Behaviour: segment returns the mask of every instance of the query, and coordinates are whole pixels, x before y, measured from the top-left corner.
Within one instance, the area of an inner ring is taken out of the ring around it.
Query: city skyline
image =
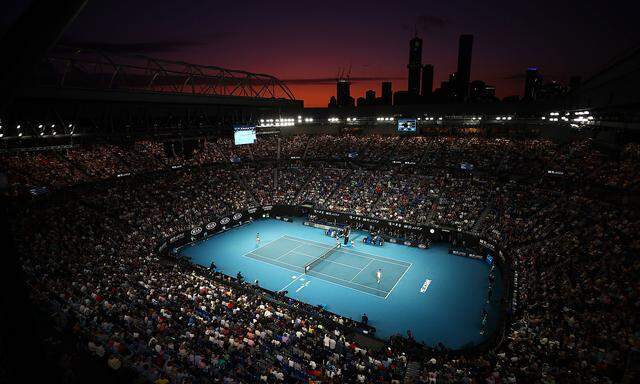
[[[351,67],[351,95],[360,96],[370,89],[381,95],[381,81],[391,81],[394,90],[407,90],[407,42],[417,30],[423,41],[423,63],[434,65],[433,89],[457,70],[458,37],[463,34],[474,35],[473,60],[470,81],[481,80],[495,87],[499,98],[516,94],[523,96],[526,67],[538,67],[545,79],[567,83],[572,75],[587,77],[606,65],[609,60],[636,45],[640,34],[632,22],[633,12],[620,12],[620,7],[593,1],[560,3],[545,1],[529,4],[502,2],[481,5],[466,1],[451,2],[426,6],[418,1],[372,4],[361,2],[345,4],[334,2],[315,3],[283,1],[274,6],[260,3],[225,4],[222,12],[218,4],[197,1],[178,4],[166,1],[157,1],[151,4],[115,1],[111,2],[89,2],[61,39],[61,43],[95,46],[118,52],[141,53],[149,56],[272,74],[286,81],[297,97],[304,100],[306,106],[325,106],[329,97],[335,93],[336,74],[340,68]],[[0,27],[7,28],[29,2],[19,1],[9,5],[0,19]]]

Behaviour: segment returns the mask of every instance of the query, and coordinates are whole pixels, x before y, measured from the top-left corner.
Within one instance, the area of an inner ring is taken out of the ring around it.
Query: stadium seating
[[[34,301],[51,313],[60,327],[71,330],[82,346],[77,352],[93,355],[112,369],[129,368],[150,382],[163,378],[172,382],[216,380],[230,382],[307,382],[309,378],[330,382],[389,382],[450,383],[621,382],[632,350],[640,347],[638,331],[639,216],[625,205],[638,188],[640,147],[629,144],[617,157],[602,153],[585,140],[561,145],[545,140],[513,140],[470,137],[438,137],[409,140],[400,137],[341,135],[305,135],[280,138],[281,158],[277,159],[277,138],[259,140],[253,147],[235,147],[228,138],[209,139],[192,157],[168,157],[160,143],[142,142],[126,148],[106,144],[68,150],[1,155],[0,169],[9,175],[8,195],[15,199],[19,225],[12,229]],[[333,210],[410,223],[435,224],[476,233],[502,243],[511,253],[519,284],[514,294],[518,303],[500,340],[487,351],[452,352],[441,346],[426,348],[401,335],[390,338],[383,349],[375,351],[354,339],[350,321],[293,300],[275,301],[253,286],[191,265],[159,259],[153,250],[159,240],[206,222],[207,217],[220,216],[258,204],[288,204],[293,201]],[[34,186],[65,192],[65,198],[41,201],[27,197]],[[473,164],[473,171],[460,169],[461,163]],[[349,153],[358,153],[357,161],[349,161]],[[239,165],[229,162],[235,156],[243,160]]]

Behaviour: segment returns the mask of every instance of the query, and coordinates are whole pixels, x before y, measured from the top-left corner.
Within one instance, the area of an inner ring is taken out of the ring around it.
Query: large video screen
[[[416,132],[416,119],[412,118],[402,118],[398,119],[398,132]]]
[[[234,126],[234,141],[235,145],[254,144],[256,140],[256,130],[255,126]]]

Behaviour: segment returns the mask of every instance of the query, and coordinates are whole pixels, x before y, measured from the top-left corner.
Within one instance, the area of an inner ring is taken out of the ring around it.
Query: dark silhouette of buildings
[[[418,94],[407,91],[395,91],[393,97],[394,105],[407,105],[418,104],[420,100],[420,95]]]
[[[536,100],[542,83],[542,78],[539,73],[537,67],[528,67],[525,76],[525,87],[524,92],[523,101],[531,101]]]
[[[382,82],[381,97],[381,104],[384,105],[392,105],[393,98],[392,87],[392,83],[390,82]]]
[[[376,92],[373,90],[367,90],[365,94],[365,99],[368,104],[372,105],[376,103]]]
[[[367,90],[365,93],[365,97],[359,97],[357,100],[357,105],[358,107],[367,106],[373,106],[378,104],[381,99],[377,99],[376,96],[376,92],[373,90]]]
[[[528,67],[525,76],[524,93],[522,101],[529,102],[539,100],[550,100],[565,96],[568,93],[580,87],[580,76],[574,76],[569,79],[569,85],[564,85],[554,80],[545,82],[537,67]]]
[[[410,40],[410,49],[409,64],[407,65],[408,71],[408,92],[417,96],[420,92],[420,81],[422,65],[422,41],[423,40],[416,36]]]
[[[393,94],[392,93],[392,82],[382,82],[381,93],[381,97],[376,97],[376,90],[367,90],[364,97],[359,97],[357,100],[357,106],[358,108],[362,107],[380,105],[392,105]]]
[[[421,93],[422,97],[426,99],[432,96],[433,89],[434,69],[433,65],[429,64],[425,64],[422,70],[422,89]]]
[[[473,41],[473,35],[464,34],[459,37],[459,43],[458,60],[456,76],[456,96],[458,100],[463,101],[467,99],[469,92],[469,84],[470,80],[471,64]]]
[[[454,74],[450,74],[448,80],[441,82],[440,88],[436,89],[434,93],[434,97],[435,101],[440,102],[448,102],[456,100],[457,96],[456,88],[457,84],[456,80],[457,80],[455,72]]]
[[[422,102],[421,91],[422,55],[422,39],[416,36],[409,41],[410,50],[408,67],[408,87],[407,91],[398,91],[394,93],[393,100],[393,105],[419,104]]]
[[[543,84],[540,88],[539,92],[537,96],[537,100],[550,100],[558,98],[563,96],[569,92],[569,88],[561,84],[556,81],[551,81]]]
[[[355,103],[354,104],[354,99],[350,94],[350,86],[351,84],[349,80],[344,78],[340,78],[337,82],[337,107],[339,108],[350,107],[354,107]]]
[[[475,80],[470,83],[469,97],[468,100],[475,102],[481,102],[496,101],[498,100],[495,95],[495,87],[487,84],[483,81],[479,80]]]

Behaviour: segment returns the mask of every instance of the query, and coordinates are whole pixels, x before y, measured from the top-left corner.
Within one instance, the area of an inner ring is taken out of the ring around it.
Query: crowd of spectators
[[[318,135],[285,139],[288,153],[302,153],[309,161],[278,162],[261,149],[236,149],[227,138],[212,141],[192,158],[169,158],[160,144],[142,143],[128,149],[102,146],[81,150],[3,155],[1,165],[8,175],[13,194],[22,188],[43,185],[64,190],[64,197],[42,201],[23,197],[16,204],[14,235],[33,299],[50,313],[57,327],[81,341],[78,353],[90,353],[112,371],[131,371],[150,382],[321,382],[516,383],[578,383],[623,382],[640,345],[638,332],[640,220],[633,197],[638,179],[638,145],[628,145],[616,156],[601,152],[586,140],[560,145],[547,141],[441,137],[423,138],[409,144],[405,138]],[[482,352],[453,352],[444,348],[418,349],[412,340],[394,336],[380,349],[366,348],[356,340],[350,321],[286,298],[277,299],[254,286],[187,264],[158,258],[153,249],[163,238],[255,204],[287,204],[309,202],[323,208],[412,223],[432,223],[473,232],[501,244],[508,254],[516,281],[509,323],[499,344]],[[370,163],[345,163],[347,152],[356,149]],[[420,164],[411,170],[388,163],[395,158]],[[221,158],[240,156],[247,164],[230,164]],[[109,177],[121,167],[133,175],[119,178]],[[459,170],[461,161],[474,164],[474,171]],[[416,375],[409,375],[408,365],[419,366]],[[186,167],[170,169],[177,161]]]
[[[182,144],[178,142],[164,144],[148,141],[141,141],[128,146],[105,144],[47,151],[0,155],[0,172],[7,172],[13,194],[19,194],[33,187],[63,188],[74,184],[112,178],[118,175],[163,171],[176,166],[186,167],[210,164],[220,164],[298,160],[341,162],[347,161],[384,166],[392,164],[404,174],[433,174],[441,170],[460,170],[462,164],[469,164],[474,171],[498,175],[508,174],[526,177],[540,177],[549,172],[561,173],[568,180],[581,183],[587,182],[616,189],[638,190],[638,144],[629,144],[614,156],[599,150],[588,140],[576,141],[561,145],[548,140],[532,139],[525,140],[489,139],[475,136],[459,137],[440,136],[428,137],[341,134],[337,135],[317,134],[288,136],[260,135],[254,145],[234,145],[233,138],[223,137],[201,139],[193,152],[188,157],[181,154]],[[280,157],[276,158],[280,145]]]
[[[27,256],[22,261],[34,299],[54,315],[55,326],[85,340],[78,353],[92,354],[112,370],[132,370],[149,382],[207,382],[207,378],[224,379],[227,383],[306,381],[310,378],[331,382],[360,382],[401,380],[407,359],[401,350],[386,349],[374,351],[360,345],[350,334],[351,321],[296,302],[277,301],[254,286],[242,283],[204,269],[175,262],[162,262],[153,251],[154,239],[136,228],[137,224],[125,218],[98,215],[92,203],[86,205],[82,195],[78,194],[73,199],[55,206],[24,211],[29,217],[15,231],[25,236],[20,243],[19,253]],[[115,204],[123,196],[110,190],[94,191],[103,194],[101,202]],[[39,225],[40,231],[29,231],[35,225]],[[144,210],[139,210],[136,215],[145,215]]]

